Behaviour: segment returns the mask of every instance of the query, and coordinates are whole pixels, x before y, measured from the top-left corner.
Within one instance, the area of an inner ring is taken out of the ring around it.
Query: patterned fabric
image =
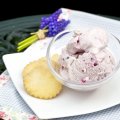
[[[1,88],[0,89],[0,114],[1,118],[4,118],[6,120],[38,120],[33,112],[24,101],[20,96],[16,89],[15,88],[11,80],[8,80],[7,84],[6,84]],[[84,115],[70,117],[64,118],[58,118],[53,120],[120,120],[120,105],[116,105],[116,106],[109,108],[108,109],[93,113]],[[5,75],[8,75],[7,71],[6,70]],[[8,118],[12,118],[13,119],[8,119]]]
[[[0,118],[6,120],[38,120],[38,118],[36,116],[28,114],[27,113],[18,111],[16,113],[16,110],[11,107],[12,108],[8,107],[4,107],[0,106]]]
[[[0,76],[0,87],[2,87],[10,78],[9,79],[9,75],[7,71],[7,70],[3,72]]]
[[[19,95],[12,82],[10,79],[9,75],[7,71],[6,71],[0,76],[4,76],[4,78],[8,78],[6,79],[8,80],[4,79],[5,82],[0,82],[2,83],[0,83],[2,87],[0,89],[0,118],[4,119],[5,120],[38,120],[38,119],[31,110],[25,103],[21,98]],[[3,83],[4,83],[4,85],[3,87]],[[7,81],[7,84],[5,84],[6,83]]]

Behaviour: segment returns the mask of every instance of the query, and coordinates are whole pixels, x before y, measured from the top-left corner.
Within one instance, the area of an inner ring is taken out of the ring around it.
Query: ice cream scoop
[[[108,41],[109,43],[108,37],[106,31],[100,28],[93,28],[81,33],[77,34],[74,36],[73,37],[67,45],[62,51],[59,60],[59,62],[61,66],[60,71],[60,75],[64,78],[70,81],[78,82],[82,84],[85,83],[97,81],[99,81],[103,79],[113,71],[115,65],[115,61],[114,57],[110,51],[107,47]]]
[[[100,28],[92,28],[94,29],[90,29],[83,33],[81,33],[77,35],[74,37],[73,38],[69,43],[67,46],[67,49],[70,54],[75,54],[76,52],[80,52],[84,51],[88,52],[97,53],[102,49],[106,47],[108,43],[108,37],[106,32],[104,32],[106,31]]]

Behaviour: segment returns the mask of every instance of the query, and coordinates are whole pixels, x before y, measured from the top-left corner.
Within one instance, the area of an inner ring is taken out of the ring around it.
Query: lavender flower
[[[63,18],[58,17],[61,15],[62,11],[61,9],[58,10],[51,15],[52,16],[46,17],[42,17],[41,19],[41,23],[40,28],[37,32],[33,33],[30,33],[33,35],[18,43],[17,52],[18,50],[18,52],[23,50],[29,46],[33,43],[40,39],[44,39],[46,36],[50,37],[54,36],[60,32],[65,29],[65,28],[70,22],[70,20],[65,20],[63,16]]]
[[[44,29],[44,28],[48,29],[48,31],[46,35],[46,36],[50,37],[54,36],[60,32],[65,29],[65,28],[70,22],[70,20],[61,19],[59,22],[58,19],[59,16],[62,12],[62,10],[60,9],[58,10],[50,16],[48,17],[43,17],[41,18],[41,22],[40,29]]]
[[[65,28],[69,23],[71,21],[67,20],[67,21],[63,19],[60,21],[56,21],[49,24],[48,29],[47,36],[50,37],[54,36],[60,32],[65,29]]]

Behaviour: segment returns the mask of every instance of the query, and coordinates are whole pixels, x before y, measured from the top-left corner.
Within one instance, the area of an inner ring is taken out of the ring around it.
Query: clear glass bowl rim
[[[92,86],[100,85],[98,84],[103,83],[107,81],[116,73],[120,66],[120,59],[119,61],[115,68],[114,68],[113,72],[103,79],[99,81],[92,83],[88,83],[84,84],[78,83],[71,81],[66,80],[61,77],[63,76],[61,76],[56,72],[52,66],[50,56],[50,51],[52,44],[56,41],[56,37],[57,38],[63,34],[72,32],[77,31],[73,29],[71,30],[65,30],[59,33],[54,37],[53,37],[48,46],[46,54],[47,62],[49,68],[52,73],[59,81],[64,82],[71,84],[82,86],[88,86],[89,88],[90,84]],[[120,46],[120,41],[115,35],[111,34],[109,35],[111,35],[115,38],[113,39],[116,39],[118,42]]]

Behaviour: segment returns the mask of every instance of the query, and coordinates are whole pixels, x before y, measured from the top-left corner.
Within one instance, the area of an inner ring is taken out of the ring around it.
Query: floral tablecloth
[[[1,74],[0,77],[0,120],[2,119],[5,120],[38,120],[38,118],[32,113],[34,112],[27,110],[29,111],[25,110],[27,111],[25,113],[23,109],[22,111],[17,109],[20,108],[15,104],[21,104],[17,102],[16,103],[15,97],[19,99],[20,98],[15,95],[15,96],[12,95],[16,94],[14,93],[19,94],[15,92],[17,91],[16,90],[13,85],[11,80],[10,79],[9,75],[7,71],[7,70]],[[9,100],[12,104],[13,101],[13,104],[11,105],[9,105]],[[8,91],[5,91],[6,87]],[[7,98],[7,93],[8,94],[9,94],[7,99],[6,96]],[[25,107],[28,105],[24,105]],[[15,106],[15,107],[12,106],[16,105]],[[10,93],[7,92],[9,91]],[[8,97],[10,97],[11,95],[11,98]],[[30,108],[26,108],[28,109]],[[2,95],[3,94],[5,95]],[[11,99],[12,98],[14,99]],[[2,102],[3,101],[5,102]],[[1,104],[2,103],[4,104]]]
[[[13,84],[11,80],[7,71],[6,71],[1,75],[0,76],[0,108],[0,120],[40,120],[33,112],[20,96]],[[93,113],[89,114],[82,115],[78,116],[69,117],[65,118],[58,118],[54,120],[120,120],[120,105],[116,105],[116,106],[109,108],[108,109]]]
[[[16,110],[10,107],[4,107],[0,106],[0,119],[7,120],[37,120],[39,119],[35,116],[30,114],[26,114],[28,113],[17,111],[16,113]]]

